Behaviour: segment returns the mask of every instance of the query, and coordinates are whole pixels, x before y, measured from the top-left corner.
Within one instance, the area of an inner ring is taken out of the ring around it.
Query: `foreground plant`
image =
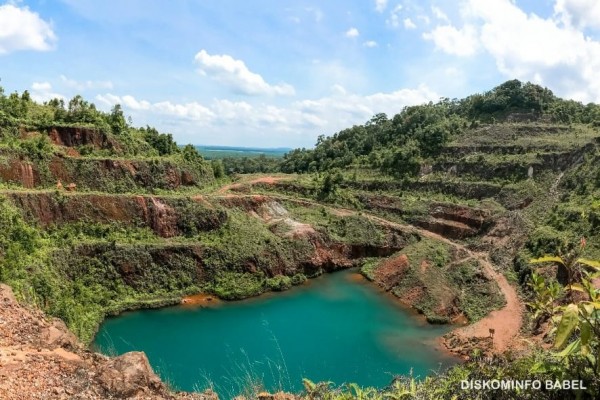
[[[558,257],[544,257],[532,260],[532,264],[555,262],[567,272],[568,279],[564,291],[554,282],[548,282],[536,272],[532,273],[530,286],[535,294],[534,300],[528,304],[537,319],[547,316],[552,322],[553,326],[549,333],[555,335],[550,358],[535,364],[531,372],[545,372],[550,373],[560,379],[582,379],[590,386],[598,386],[600,379],[600,289],[595,287],[593,280],[600,276],[600,262],[579,257],[585,249],[585,242],[583,238],[579,250],[566,258]]]

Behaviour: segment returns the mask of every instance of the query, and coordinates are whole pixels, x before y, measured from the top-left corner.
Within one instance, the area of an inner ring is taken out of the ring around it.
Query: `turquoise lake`
[[[211,384],[224,400],[230,398],[247,388],[250,382],[262,382],[267,390],[302,391],[302,377],[315,381],[331,381],[338,385],[348,382],[355,382],[363,386],[385,387],[396,374],[410,374],[422,377],[456,362],[435,348],[434,340],[447,331],[448,327],[429,325],[402,308],[387,295],[380,293],[373,285],[357,279],[357,274],[347,271],[326,275],[283,293],[271,294],[248,300],[225,303],[205,308],[185,306],[130,312],[105,320],[97,335],[93,346],[101,352],[114,355],[130,351],[145,351],[156,372],[176,389],[190,391],[203,389]]]

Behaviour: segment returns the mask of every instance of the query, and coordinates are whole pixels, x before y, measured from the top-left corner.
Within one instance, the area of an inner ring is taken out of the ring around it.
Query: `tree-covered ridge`
[[[422,162],[438,155],[440,151],[449,141],[465,132],[482,124],[503,121],[521,121],[544,120],[548,122],[565,124],[578,123],[600,126],[600,106],[592,103],[585,105],[579,102],[559,98],[548,89],[532,83],[523,83],[517,80],[510,80],[483,94],[475,94],[462,99],[443,98],[439,102],[407,107],[391,118],[384,114],[378,114],[363,125],[357,125],[339,132],[330,137],[320,136],[314,149],[296,149],[286,155],[280,167],[283,172],[313,172],[348,167],[351,163],[379,169],[384,173],[399,177],[416,174]]]
[[[0,86],[0,142],[8,143],[15,142],[20,138],[20,130],[35,131],[45,131],[58,126],[71,126],[92,128],[102,132],[119,143],[119,147],[101,150],[83,146],[79,150],[82,155],[135,156],[142,156],[146,157],[180,155],[188,160],[193,159],[198,161],[202,159],[193,146],[189,145],[182,148],[177,145],[171,134],[161,133],[155,128],[148,126],[139,128],[133,126],[131,119],[126,117],[121,106],[117,104],[108,112],[101,111],[92,103],[77,95],[67,102],[63,99],[55,98],[41,104],[33,100],[27,90],[20,94],[16,92],[5,94],[4,89]]]

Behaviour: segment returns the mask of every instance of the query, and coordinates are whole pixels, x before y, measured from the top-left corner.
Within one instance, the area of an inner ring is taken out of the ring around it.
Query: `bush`
[[[291,283],[294,285],[300,285],[307,281],[307,277],[303,274],[300,274],[302,273],[294,275],[291,279]]]
[[[292,280],[290,277],[283,275],[278,275],[274,277],[267,279],[266,284],[269,289],[273,291],[284,291],[289,289],[292,285]]]

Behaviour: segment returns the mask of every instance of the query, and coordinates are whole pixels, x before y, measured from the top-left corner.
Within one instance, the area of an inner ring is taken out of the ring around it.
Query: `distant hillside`
[[[442,99],[438,102],[406,107],[389,119],[386,114],[378,114],[363,125],[356,125],[327,137],[321,135],[313,149],[296,149],[286,154],[281,166],[282,172],[314,172],[359,165],[376,169],[385,174],[399,178],[417,175],[421,165],[439,156],[446,144],[481,126],[502,123],[522,123],[533,122],[568,125],[578,123],[596,127],[600,126],[600,106],[592,103],[585,105],[579,102],[559,98],[549,89],[530,83],[523,83],[517,80],[510,80],[482,94],[474,94],[463,99]]]

